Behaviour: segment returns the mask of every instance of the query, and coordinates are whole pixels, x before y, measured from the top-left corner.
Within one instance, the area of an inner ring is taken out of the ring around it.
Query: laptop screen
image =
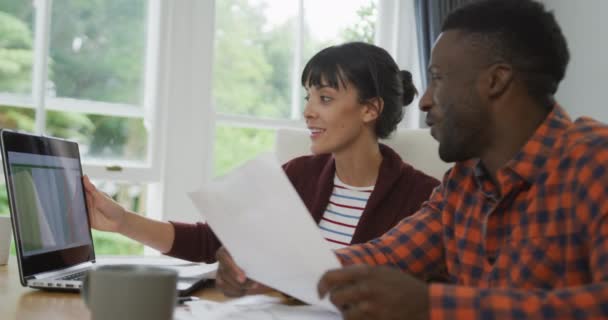
[[[93,247],[82,183],[82,173],[78,145],[74,142],[47,137],[43,137],[3,130],[2,140],[5,175],[10,206],[15,232],[18,258],[23,277],[43,272],[65,268],[94,259]]]
[[[8,163],[10,167],[15,209],[20,216],[20,230],[23,255],[28,256],[90,244],[89,232],[85,207],[78,159],[17,152],[8,152]]]

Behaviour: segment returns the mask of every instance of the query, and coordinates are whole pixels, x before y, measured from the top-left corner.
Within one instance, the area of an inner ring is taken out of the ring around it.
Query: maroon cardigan
[[[428,199],[433,189],[438,185],[439,181],[415,169],[411,166],[403,162],[399,155],[389,147],[381,144],[380,150],[383,157],[377,181],[359,221],[351,242],[353,244],[366,242],[379,236],[387,231],[399,221],[417,211],[423,202]],[[335,173],[335,163],[331,154],[298,157],[283,165],[283,169],[316,222],[320,221],[329,201],[332,192]],[[165,254],[179,258],[194,261],[215,262],[215,253],[221,244],[208,225],[204,223],[188,224],[171,221],[175,229],[175,238],[171,250]]]

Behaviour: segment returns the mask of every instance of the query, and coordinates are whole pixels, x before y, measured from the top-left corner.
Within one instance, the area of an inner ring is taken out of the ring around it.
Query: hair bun
[[[405,70],[401,70],[399,74],[400,74],[402,84],[403,88],[403,92],[402,101],[404,107],[410,104],[418,93],[418,92],[413,82],[412,75],[409,71]]]

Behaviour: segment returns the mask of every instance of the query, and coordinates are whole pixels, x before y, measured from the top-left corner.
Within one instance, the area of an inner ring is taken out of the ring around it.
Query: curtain
[[[411,0],[378,0],[378,12],[375,43],[389,52],[402,70],[407,70],[412,73],[415,86],[419,89],[420,95],[422,92],[422,79],[421,74],[424,69],[420,67],[420,63],[418,48],[416,18],[414,7],[414,2]],[[404,118],[400,125],[401,128],[419,128],[421,124],[420,119],[421,115],[418,109],[418,101],[419,95],[406,110]]]

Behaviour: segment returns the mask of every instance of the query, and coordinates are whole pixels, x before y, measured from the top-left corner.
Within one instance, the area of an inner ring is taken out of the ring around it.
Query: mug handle
[[[82,287],[81,290],[81,296],[82,296],[86,306],[89,307],[89,278],[90,272],[86,272],[86,273],[82,281],[83,281]]]

